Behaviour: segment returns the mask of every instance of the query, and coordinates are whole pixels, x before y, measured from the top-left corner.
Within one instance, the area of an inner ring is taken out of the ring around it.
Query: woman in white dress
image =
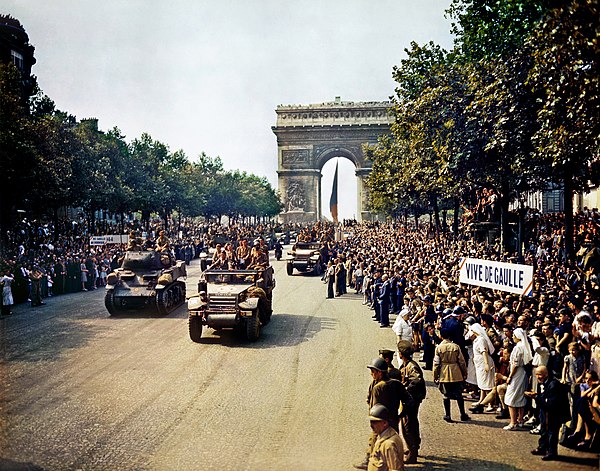
[[[11,307],[14,303],[12,292],[11,285],[14,281],[14,277],[9,273],[0,272],[0,285],[2,288],[2,309],[1,311],[2,315],[8,315],[12,314]]]
[[[521,328],[516,328],[513,333],[513,338],[515,342],[515,346],[511,354],[510,361],[510,372],[507,379],[507,388],[505,398],[505,404],[508,406],[510,415],[510,423],[503,430],[515,430],[523,426],[524,408],[526,404],[526,398],[524,394],[527,388],[528,382],[525,366],[531,363],[533,357],[531,351],[530,346],[525,333]]]
[[[490,391],[495,387],[495,367],[492,355],[494,352],[494,347],[486,332],[485,328],[478,323],[474,323],[470,328],[471,336],[473,343],[473,361],[475,368],[477,381],[477,385],[480,390],[480,400],[469,409],[475,413],[482,413],[484,409],[482,402]]]

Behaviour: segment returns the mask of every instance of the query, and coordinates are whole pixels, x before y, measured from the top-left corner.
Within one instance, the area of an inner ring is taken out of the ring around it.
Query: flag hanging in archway
[[[331,196],[330,199],[330,212],[332,216],[334,223],[338,224],[338,200],[337,196],[338,190],[337,192],[338,182],[338,163],[336,158],[336,166],[333,183]]]

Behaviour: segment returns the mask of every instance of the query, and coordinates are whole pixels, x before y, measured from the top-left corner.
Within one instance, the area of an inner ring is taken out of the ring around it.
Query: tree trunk
[[[453,226],[453,232],[455,237],[457,237],[458,236],[459,224],[460,201],[458,197],[454,197],[454,205]]]
[[[500,211],[500,229],[501,247],[503,251],[509,251],[510,234],[509,215],[509,185],[504,177],[501,183],[501,189],[499,197]]]
[[[430,197],[430,203],[433,209],[433,212],[435,224],[435,229],[438,233],[441,227],[440,217],[440,213],[437,194],[433,193]]]

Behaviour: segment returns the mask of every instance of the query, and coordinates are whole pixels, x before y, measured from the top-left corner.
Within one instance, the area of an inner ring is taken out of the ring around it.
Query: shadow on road
[[[0,470],[7,471],[43,471],[45,469],[32,463],[23,463],[0,457]]]
[[[470,458],[447,456],[441,456],[432,455],[419,457],[426,461],[415,465],[411,465],[408,469],[428,471],[454,470],[477,471],[541,471],[546,468],[545,463],[541,461],[528,463],[526,467],[521,468],[503,463]],[[557,462],[568,463],[583,466],[588,466],[592,469],[597,469],[598,463],[598,457],[583,457],[559,456]]]
[[[291,347],[310,340],[322,330],[335,329],[340,321],[334,318],[301,315],[283,314],[278,313],[273,315],[270,323],[262,329],[260,339],[255,342],[249,342],[236,333],[231,329],[214,330],[208,329],[204,331],[201,344],[218,344],[237,348],[260,349],[280,347]]]

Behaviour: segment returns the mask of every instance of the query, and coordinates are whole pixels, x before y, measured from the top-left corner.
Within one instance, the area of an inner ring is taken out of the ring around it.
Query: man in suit
[[[538,380],[537,392],[530,391],[524,392],[528,397],[535,398],[540,410],[540,416],[541,432],[537,448],[530,452],[534,455],[541,455],[543,461],[555,460],[558,456],[558,442],[561,425],[570,419],[570,409],[568,399],[567,390],[557,379],[549,377],[547,366],[538,366],[535,370],[535,374]]]
[[[382,283],[379,292],[378,300],[380,308],[380,327],[382,328],[389,327],[389,320],[390,298],[390,293],[391,287],[389,279],[387,274],[384,274],[381,279]]]

